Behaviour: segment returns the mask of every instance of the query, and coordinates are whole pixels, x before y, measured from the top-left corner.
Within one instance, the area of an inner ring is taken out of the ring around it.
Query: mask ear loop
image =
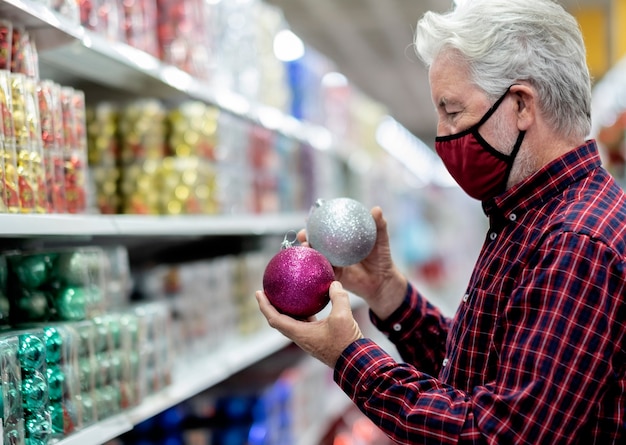
[[[512,151],[509,156],[509,161],[506,163],[508,164],[506,174],[506,180],[507,182],[514,163],[516,157],[521,147],[526,131],[520,131]]]
[[[498,99],[490,108],[481,119],[478,123],[473,126],[476,128],[478,128],[484,124],[492,115],[497,109],[504,100],[510,91],[511,86],[520,85],[514,83],[509,86],[505,91]]]

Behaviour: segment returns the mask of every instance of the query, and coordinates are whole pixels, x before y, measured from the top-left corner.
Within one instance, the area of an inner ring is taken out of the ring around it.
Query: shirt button
[[[462,297],[463,302],[467,302],[469,298],[469,294],[466,293],[463,297],[463,299]]]
[[[497,233],[493,232],[492,231],[489,235],[490,240],[494,241],[497,237]]]
[[[511,213],[509,216],[509,220],[512,221],[516,221],[517,217],[515,213]]]
[[[392,327],[394,331],[398,332],[400,331],[402,327],[400,323],[395,323]]]
[[[442,361],[442,366],[445,367],[448,365],[449,361],[449,359],[448,358],[444,358],[443,363]]]

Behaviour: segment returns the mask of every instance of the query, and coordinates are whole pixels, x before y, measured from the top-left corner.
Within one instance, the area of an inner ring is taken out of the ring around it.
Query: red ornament
[[[329,302],[329,287],[335,278],[332,266],[322,254],[312,248],[303,246],[291,246],[283,249],[270,260],[266,267],[263,278],[263,285],[264,291],[272,305],[280,312],[291,316],[295,318],[304,319],[316,314],[324,308]]]

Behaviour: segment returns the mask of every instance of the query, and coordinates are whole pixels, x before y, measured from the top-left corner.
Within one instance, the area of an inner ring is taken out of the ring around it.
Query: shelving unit
[[[282,234],[290,230],[298,230],[304,226],[306,214],[296,212],[279,214],[239,215],[191,216],[147,216],[125,215],[70,215],[52,214],[44,215],[36,214],[30,215],[0,214],[0,237],[24,237],[75,236],[141,237],[154,236],[192,236],[215,235],[263,235]]]
[[[162,63],[159,59],[123,43],[111,41],[80,26],[73,25],[68,19],[35,2],[16,0],[1,0],[0,5],[0,14],[5,18],[22,24],[27,28],[38,44],[41,78],[54,78],[57,82],[70,84],[85,80],[100,85],[124,90],[138,96],[142,95],[167,99],[191,98],[216,105],[222,109],[299,140],[307,142],[317,148],[327,149],[334,143],[331,133],[325,128],[300,121],[271,107],[252,103],[240,95],[227,91],[217,91],[209,84],[194,78],[179,68]]]
[[[75,433],[58,443],[62,445],[96,445],[104,443],[130,430],[137,424],[157,414],[162,411],[183,401],[221,382],[252,364],[278,351],[288,345],[290,341],[275,331],[268,329],[248,337],[234,338],[220,346],[220,348],[192,363],[187,363],[173,370],[173,383],[162,391],[149,397],[139,406],[121,414],[105,420]]]
[[[0,0],[0,16],[24,26],[37,45],[41,78],[52,79],[64,85],[75,85],[87,82],[100,87],[129,93],[137,97],[148,96],[166,100],[193,99],[216,105],[225,111],[320,149],[328,149],[337,143],[326,128],[299,121],[279,110],[251,102],[239,95],[228,91],[217,91],[210,85],[191,76],[179,68],[165,64],[153,56],[122,43],[110,41],[75,24],[39,3],[25,0]],[[77,215],[61,214],[0,214],[0,240],[49,240],[88,241],[106,238],[139,244],[167,238],[183,238],[226,236],[264,236],[281,235],[305,226],[306,212],[290,212],[273,214],[243,214],[200,216]],[[173,383],[163,390],[148,397],[141,405],[82,429],[57,443],[61,445],[99,445],[129,431],[137,424],[221,382],[240,371],[286,347],[291,342],[276,331],[268,328],[248,336],[232,338],[211,353],[172,371]],[[301,445],[315,445],[324,434],[326,425],[341,412],[346,402],[345,396],[340,394],[330,400],[326,416],[321,416],[301,441]]]

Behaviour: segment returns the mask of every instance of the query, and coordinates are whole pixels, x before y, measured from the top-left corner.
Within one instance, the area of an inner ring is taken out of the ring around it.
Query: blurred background
[[[414,26],[426,10],[447,11],[460,0],[0,0],[0,301],[1,443],[77,445],[328,445],[387,445],[388,441],[350,403],[332,382],[332,371],[306,356],[266,324],[252,295],[261,285],[265,266],[280,247],[286,232],[301,229],[315,200],[349,196],[369,207],[380,204],[388,221],[394,260],[417,287],[447,315],[452,316],[463,294],[488,226],[479,203],[463,194],[433,151],[436,123],[425,70],[412,49]],[[604,164],[621,184],[626,185],[626,0],[564,0],[559,2],[576,17],[584,35],[593,82],[592,135],[599,141]],[[363,331],[395,356],[397,351],[372,328],[366,307],[354,296],[354,311]]]

